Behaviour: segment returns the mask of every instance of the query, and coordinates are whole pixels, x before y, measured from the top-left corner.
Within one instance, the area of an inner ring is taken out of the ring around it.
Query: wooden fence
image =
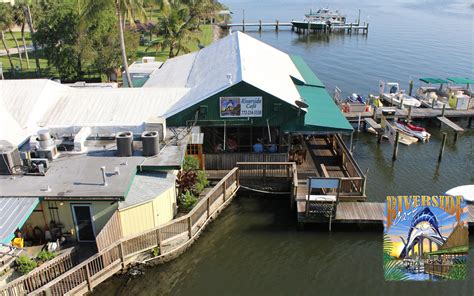
[[[234,168],[186,215],[153,229],[131,236],[123,238],[110,245],[93,256],[31,293],[35,295],[60,295],[83,294],[89,292],[96,286],[135,260],[137,255],[157,248],[159,255],[156,259],[176,255],[192,243],[215,215],[231,201],[239,187],[238,169]]]
[[[119,212],[117,209],[96,237],[96,243],[98,251],[99,252],[122,238],[123,236]]]
[[[206,170],[230,170],[234,168],[238,162],[288,162],[288,153],[221,153],[219,154],[205,154],[205,166]]]
[[[424,265],[424,269],[425,273],[432,274],[430,275],[435,275],[443,277],[447,277],[453,265],[444,264],[434,263],[425,263]]]
[[[0,296],[26,295],[37,289],[60,276],[72,268],[73,268],[76,262],[74,256],[75,252],[73,247],[65,250],[59,255],[51,260],[44,263],[27,274],[12,281],[5,285],[0,287]]]

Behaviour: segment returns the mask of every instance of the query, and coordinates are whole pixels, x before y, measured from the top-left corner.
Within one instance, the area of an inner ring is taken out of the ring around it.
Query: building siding
[[[168,118],[167,119],[167,126],[185,126],[194,121],[196,112],[200,109],[200,106],[207,106],[207,114],[203,115],[199,114],[197,125],[202,126],[222,126],[226,121],[226,125],[242,125],[263,126],[267,126],[267,118],[269,126],[279,127],[283,128],[287,125],[304,125],[304,111],[299,112],[297,107],[289,104],[245,82],[241,82],[223,91],[216,94]],[[221,118],[219,109],[220,97],[228,97],[230,96],[262,96],[263,103],[262,108],[263,117],[245,118]]]

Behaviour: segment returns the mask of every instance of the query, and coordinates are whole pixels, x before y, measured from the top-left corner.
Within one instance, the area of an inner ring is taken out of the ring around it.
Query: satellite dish
[[[302,99],[298,99],[300,100],[296,100],[295,103],[299,108],[307,108],[310,106]]]

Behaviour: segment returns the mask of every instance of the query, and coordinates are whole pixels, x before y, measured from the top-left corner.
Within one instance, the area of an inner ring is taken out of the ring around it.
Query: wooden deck
[[[452,129],[457,133],[460,132],[464,132],[464,129],[459,126],[458,125],[447,118],[443,116],[437,117],[438,120],[442,123],[443,123]]]
[[[411,110],[410,118],[433,118],[443,116],[443,112],[442,109],[420,108],[416,108]],[[474,117],[474,109],[464,110],[451,110],[449,109],[444,111],[444,116],[454,118],[469,118]],[[344,115],[348,120],[353,121],[357,121],[360,115],[362,119],[374,116],[373,112],[345,112]],[[404,118],[408,117],[409,109],[400,109],[396,108],[395,116],[400,118]],[[382,108],[377,108],[375,118],[378,119],[382,117]],[[395,109],[395,107],[386,107],[391,109]]]

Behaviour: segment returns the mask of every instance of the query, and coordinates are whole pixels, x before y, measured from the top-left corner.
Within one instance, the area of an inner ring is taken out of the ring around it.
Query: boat
[[[394,127],[400,131],[400,132],[408,134],[410,136],[417,138],[423,142],[426,142],[430,140],[431,134],[426,131],[423,127],[419,127],[402,121],[394,121],[393,123]]]
[[[422,82],[427,83],[427,85],[423,85],[419,87],[416,91],[415,97],[420,100],[422,106],[427,108],[440,109],[450,109],[448,99],[449,95],[448,95],[444,86],[448,84],[450,81],[440,78],[425,77],[418,79]]]
[[[327,8],[322,8],[313,13],[313,9],[307,14],[305,15],[305,19],[302,21],[294,21],[290,22],[297,28],[304,29],[314,29],[319,30],[327,28],[332,26],[343,25],[346,23],[346,17],[347,16],[340,14],[338,10],[332,11]]]
[[[381,82],[380,86],[381,88],[381,98],[391,104],[402,108],[404,107],[413,107],[417,108],[421,106],[421,102],[415,98],[408,95],[402,90],[400,90],[399,83],[391,82],[387,83]],[[385,87],[388,87],[388,92],[385,92]],[[403,104],[403,106],[400,105]]]
[[[449,96],[448,102],[450,107],[456,110],[466,110],[474,107],[474,103],[472,99],[473,93],[471,88],[471,84],[474,84],[474,80],[469,78],[461,77],[450,77],[446,79],[451,82],[448,86],[446,90]]]
[[[463,185],[451,189],[446,192],[446,194],[454,196],[463,196],[464,200],[468,202],[474,202],[474,185]]]
[[[366,97],[363,96],[356,93],[354,93],[347,97],[347,101],[353,103],[359,103],[366,104],[367,100]]]

